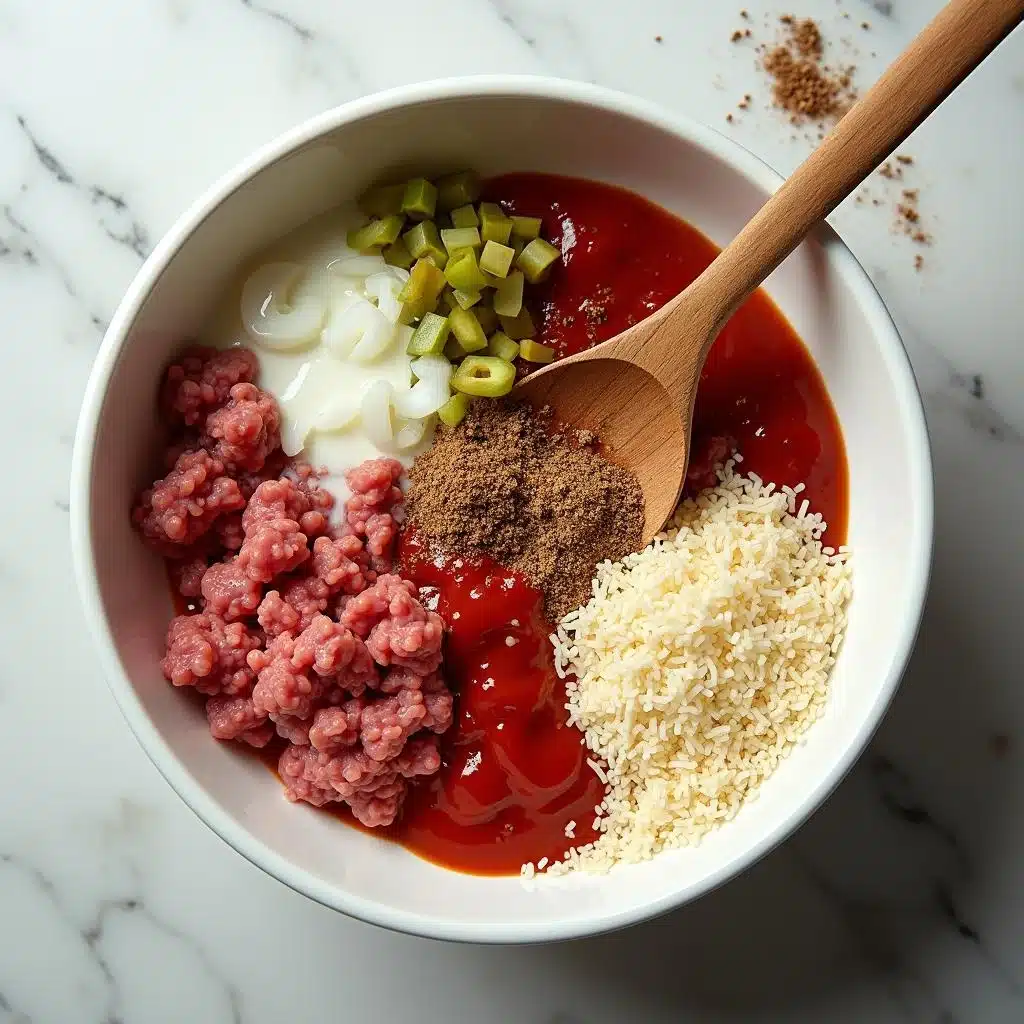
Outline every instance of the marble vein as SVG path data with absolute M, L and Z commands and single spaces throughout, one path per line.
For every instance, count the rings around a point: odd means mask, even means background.
M 17 115 L 18 124 L 28 140 L 41 166 L 58 184 L 70 186 L 88 198 L 91 204 L 99 210 L 98 224 L 103 231 L 112 241 L 129 249 L 140 261 L 145 259 L 151 247 L 147 231 L 134 217 L 125 199 L 95 184 L 80 184 L 54 152 L 40 141 L 22 116 Z
M 214 965 L 202 944 L 152 911 L 140 894 L 101 897 L 83 922 L 71 910 L 56 883 L 42 870 L 23 857 L 0 852 L 0 867 L 16 872 L 49 903 L 70 934 L 76 935 L 82 950 L 101 978 L 103 985 L 103 1004 L 95 1024 L 128 1024 L 123 1003 L 122 982 L 109 950 L 111 925 L 120 918 L 125 918 L 154 931 L 189 952 L 200 968 L 222 991 L 231 1024 L 243 1024 L 242 993 Z M 32 1021 L 31 1014 L 22 1012 L 19 1017 L 10 998 L 0 991 L 0 1008 L 15 1015 L 14 1020 Z M 143 872 L 132 862 L 122 882 L 130 880 L 135 888 L 140 884 Z
M 897 943 L 893 941 L 884 919 L 890 908 L 883 902 L 867 900 L 846 894 L 839 882 L 798 854 L 793 854 L 808 882 L 819 891 L 842 921 L 857 953 L 878 972 L 895 1009 L 903 1020 L 917 1022 L 940 1013 L 947 1013 L 951 1024 L 960 1024 L 959 1019 L 947 1008 L 941 1006 L 929 981 L 912 967 L 901 954 Z
M 313 40 L 315 36 L 313 31 L 279 11 L 258 3 L 254 0 L 240 0 L 243 6 L 252 11 L 274 21 L 290 30 L 302 43 L 307 43 Z
M 84 300 L 66 267 L 15 213 L 11 206 L 6 204 L 1 208 L 5 222 L 16 233 L 3 241 L 1 251 L 26 268 L 40 270 L 57 279 L 63 292 L 81 311 L 87 319 L 94 341 L 106 330 L 108 321 L 90 308 Z

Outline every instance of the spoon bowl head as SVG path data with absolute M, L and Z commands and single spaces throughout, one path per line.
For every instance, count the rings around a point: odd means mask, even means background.
M 645 506 L 644 544 L 650 541 L 662 528 L 675 509 L 684 483 L 688 452 L 689 428 L 668 391 L 647 371 L 632 363 L 612 357 L 571 359 L 551 365 L 521 381 L 512 395 L 538 408 L 550 407 L 557 421 L 593 432 L 600 440 L 603 454 L 611 461 L 631 471 L 640 482 Z

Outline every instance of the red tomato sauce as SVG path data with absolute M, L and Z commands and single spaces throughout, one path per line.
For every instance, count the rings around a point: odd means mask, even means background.
M 522 863 L 561 859 L 567 849 L 594 840 L 594 811 L 604 789 L 590 765 L 580 732 L 566 724 L 564 683 L 556 677 L 540 592 L 495 563 L 433 554 L 407 533 L 402 542 L 402 572 L 437 599 L 437 609 L 450 628 L 443 671 L 457 698 L 455 723 L 442 740 L 443 767 L 436 776 L 413 785 L 399 819 L 389 829 L 376 831 L 426 858 L 461 871 L 483 874 L 518 874 Z M 598 183 L 523 172 L 490 181 L 485 198 L 501 202 L 509 212 L 543 217 L 542 235 L 564 251 L 564 264 L 537 291 L 538 339 L 564 356 L 603 341 L 646 316 L 686 286 L 710 263 L 719 250 L 693 227 L 634 194 Z M 695 415 L 688 491 L 714 483 L 712 463 L 737 448 L 743 455 L 743 468 L 779 485 L 804 483 L 811 508 L 824 514 L 829 525 L 827 542 L 837 546 L 846 539 L 847 477 L 843 439 L 822 379 L 799 338 L 769 298 L 760 290 L 738 311 L 715 344 L 703 372 Z M 352 823 L 341 804 L 323 809 Z M 570 822 L 575 822 L 574 839 L 565 835 Z
M 720 250 L 697 230 L 660 207 L 628 191 L 601 183 L 532 173 L 516 173 L 489 181 L 487 199 L 500 200 L 509 212 L 542 217 L 542 235 L 563 251 L 564 268 L 558 268 L 539 290 L 541 324 L 539 339 L 566 356 L 608 339 L 647 316 L 688 285 L 711 263 Z M 821 376 L 801 340 L 766 293 L 759 289 L 733 316 L 713 346 L 703 371 L 696 405 L 691 446 L 692 477 L 707 486 L 706 461 L 713 438 L 726 436 L 743 455 L 743 469 L 782 486 L 804 483 L 812 508 L 824 515 L 829 528 L 824 542 L 837 546 L 845 541 L 847 513 L 847 473 L 844 445 L 838 421 Z

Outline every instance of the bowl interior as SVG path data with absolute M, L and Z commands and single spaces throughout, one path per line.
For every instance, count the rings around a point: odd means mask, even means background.
M 83 418 L 83 500 L 77 511 L 83 530 L 82 580 L 86 604 L 99 629 L 118 699 L 151 756 L 186 801 L 241 852 L 297 888 L 331 905 L 377 922 L 432 935 L 479 939 L 540 939 L 584 933 L 635 920 L 690 898 L 731 875 L 783 836 L 830 790 L 865 742 L 894 689 L 918 620 L 931 526 L 927 457 L 916 393 L 893 327 L 868 282 L 845 248 L 826 230 L 802 247 L 768 283 L 768 290 L 809 347 L 826 381 L 844 430 L 850 470 L 849 542 L 855 550 L 855 600 L 826 715 L 733 822 L 707 837 L 702 845 L 597 878 L 572 878 L 550 886 L 451 873 L 306 808 L 289 805 L 264 766 L 211 740 L 199 708 L 166 684 L 158 667 L 172 606 L 161 563 L 139 544 L 126 515 L 136 489 L 151 479 L 159 442 L 153 399 L 158 375 L 175 348 L 196 332 L 240 264 L 277 237 L 392 171 L 439 172 L 470 165 L 487 174 L 526 168 L 568 174 L 622 184 L 679 214 L 720 245 L 731 238 L 775 186 L 774 174 L 710 130 L 669 125 L 616 98 L 525 88 L 440 92 L 403 105 L 380 103 L 300 144 L 236 188 L 176 245 L 173 238 L 148 266 L 108 336 Z

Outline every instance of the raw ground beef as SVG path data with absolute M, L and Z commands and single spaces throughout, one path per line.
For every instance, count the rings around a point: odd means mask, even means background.
M 389 825 L 398 814 L 410 779 L 434 774 L 440 767 L 439 737 L 453 722 L 453 696 L 440 675 L 444 626 L 436 612 L 425 607 L 415 586 L 394 572 L 395 545 L 402 518 L 401 466 L 395 459 L 372 459 L 345 474 L 352 492 L 339 525 L 329 522 L 334 497 L 319 486 L 319 474 L 309 466 L 289 464 L 280 451 L 280 413 L 275 397 L 257 387 L 258 360 L 240 347 L 224 351 L 191 347 L 166 371 L 160 405 L 171 432 L 164 461 L 169 471 L 138 497 L 131 518 L 145 541 L 168 560 L 174 585 L 195 610 L 170 622 L 162 667 L 168 682 L 203 693 L 212 736 L 258 747 L 284 740 L 278 768 L 288 799 L 314 804 L 345 802 L 359 821 L 369 827 Z

